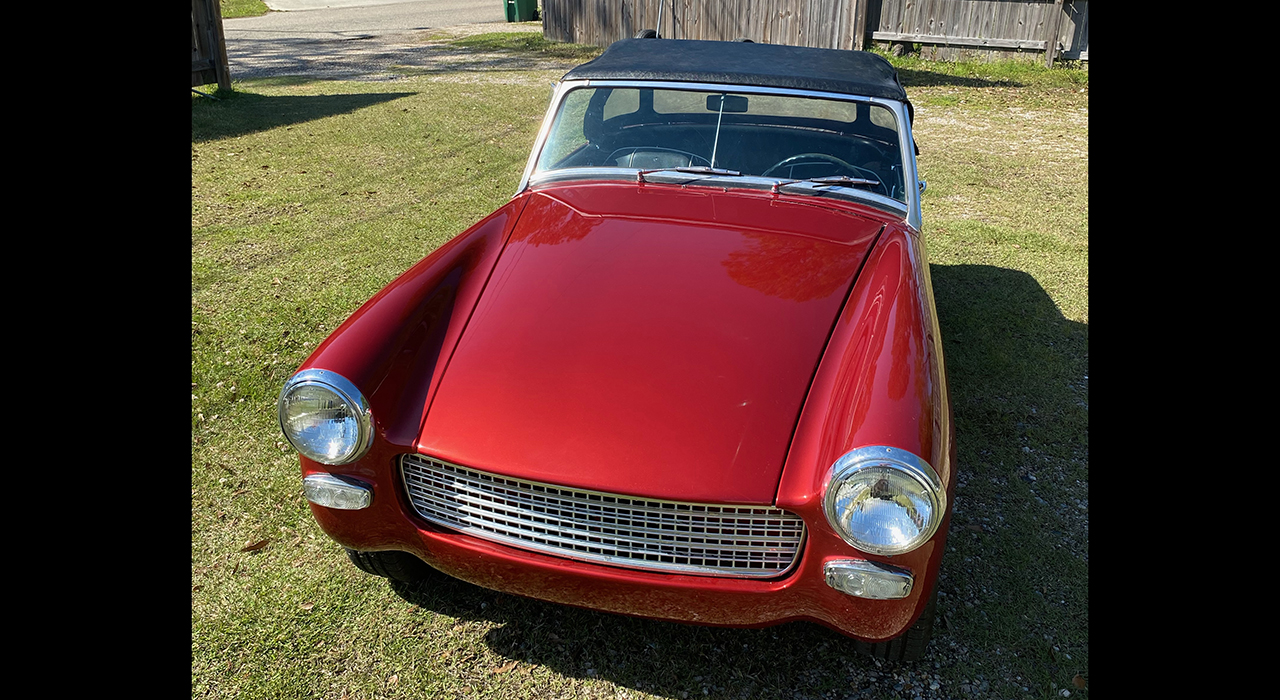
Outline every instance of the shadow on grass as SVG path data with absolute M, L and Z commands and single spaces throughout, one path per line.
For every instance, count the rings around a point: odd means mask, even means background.
M 949 75 L 945 73 L 914 69 L 898 68 L 897 70 L 904 88 L 942 86 L 950 86 L 972 88 L 992 88 L 996 87 L 1011 88 L 1025 87 L 1022 83 L 1011 80 L 993 80 L 969 77 Z
M 596 678 L 659 696 L 675 698 L 711 697 L 794 698 L 823 694 L 837 687 L 845 691 L 874 688 L 877 679 L 863 672 L 850 679 L 850 665 L 873 671 L 881 665 L 871 658 L 858 656 L 853 641 L 812 623 L 791 623 L 763 629 L 713 628 L 642 619 L 547 603 L 492 591 L 442 576 L 441 580 L 411 585 L 391 582 L 392 589 L 407 602 L 452 618 L 496 624 L 483 639 L 494 653 L 525 665 L 544 667 L 564 676 L 583 679 Z
M 335 80 L 382 81 L 417 75 L 455 74 L 482 71 L 518 72 L 552 69 L 565 70 L 592 57 L 599 50 L 570 44 L 550 44 L 535 33 L 536 41 L 529 49 L 519 37 L 498 41 L 481 41 L 474 46 L 431 43 L 390 43 L 360 32 L 335 32 L 331 36 L 307 38 L 280 37 L 264 34 L 260 37 L 241 37 L 227 46 L 232 77 L 238 81 L 255 81 L 283 76 L 308 76 L 312 79 Z
M 451 41 L 452 46 L 473 50 L 486 51 L 507 52 L 517 59 L 532 55 L 586 62 L 603 54 L 603 49 L 595 46 L 549 41 L 537 33 L 488 33 Z
M 943 626 L 978 658 L 1015 654 L 1031 666 L 1019 685 L 1048 690 L 1051 682 L 1063 689 L 1088 658 L 1088 325 L 1066 319 L 1039 283 L 1025 272 L 984 265 L 932 265 L 931 269 L 954 417 L 959 478 L 941 579 Z
M 1054 302 L 1033 277 L 1021 271 L 981 265 L 930 266 L 942 335 L 962 471 L 973 467 L 983 456 L 1021 460 L 1029 453 L 1066 460 L 1087 456 L 1087 418 L 1088 325 L 1064 319 Z
M 568 677 L 601 679 L 663 697 L 799 698 L 916 695 L 936 677 L 943 678 L 942 697 L 1006 697 L 1037 693 L 1057 695 L 1050 684 L 1066 689 L 1075 673 L 1088 672 L 1087 511 L 1081 513 L 1075 501 L 1087 497 L 1087 325 L 1066 320 L 1033 277 L 1018 271 L 980 265 L 931 266 L 944 344 L 957 433 L 960 482 L 940 579 L 939 620 L 922 664 L 887 663 L 858 654 L 853 641 L 813 623 L 791 623 L 763 629 L 714 628 L 646 620 L 541 602 L 488 590 L 446 577 L 413 585 L 391 583 L 393 590 L 408 602 L 448 617 L 493 623 L 483 641 L 496 653 L 523 665 L 542 666 Z
M 339 114 L 350 113 L 363 108 L 416 94 L 407 92 L 301 96 L 266 96 L 247 93 L 234 93 L 216 101 L 205 99 L 193 101 L 192 116 L 192 143 L 198 143 L 264 131 L 282 126 L 293 125 Z

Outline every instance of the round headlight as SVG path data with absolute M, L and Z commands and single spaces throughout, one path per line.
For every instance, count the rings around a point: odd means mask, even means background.
M 865 552 L 881 555 L 901 554 L 917 548 L 935 533 L 945 513 L 946 494 L 937 475 L 928 463 L 910 452 L 890 447 L 876 446 L 855 449 L 842 457 L 832 466 L 832 475 L 825 492 L 824 509 L 827 518 L 838 534 L 853 547 Z
M 329 465 L 345 464 L 360 458 L 368 449 L 372 440 L 371 412 L 365 399 L 352 383 L 332 371 L 309 369 L 295 374 L 284 386 L 278 402 L 278 416 L 283 433 L 292 446 L 307 458 Z

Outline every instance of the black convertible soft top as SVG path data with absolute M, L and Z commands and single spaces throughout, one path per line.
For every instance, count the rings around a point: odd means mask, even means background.
M 909 103 L 894 67 L 883 57 L 868 52 L 740 42 L 652 39 L 625 39 L 614 43 L 598 58 L 574 68 L 563 76 L 564 80 L 619 80 L 623 79 L 713 83 L 809 90 L 894 99 Z

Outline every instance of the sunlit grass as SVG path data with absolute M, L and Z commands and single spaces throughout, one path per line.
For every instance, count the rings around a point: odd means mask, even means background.
M 260 0 L 220 0 L 221 15 L 224 19 L 231 18 L 258 16 L 266 14 L 270 11 L 266 4 Z
M 453 40 L 450 44 L 463 48 L 485 51 L 505 51 L 516 52 L 524 56 L 536 56 L 580 60 L 585 61 L 595 57 L 602 53 L 602 49 L 594 46 L 547 41 L 540 33 L 484 33 Z

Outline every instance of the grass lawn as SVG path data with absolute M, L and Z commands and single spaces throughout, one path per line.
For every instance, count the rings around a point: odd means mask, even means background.
M 634 619 L 531 601 L 455 583 L 414 590 L 360 573 L 317 527 L 301 494 L 297 455 L 284 445 L 274 418 L 277 393 L 298 364 L 360 304 L 416 261 L 506 201 L 513 193 L 559 70 L 407 71 L 401 79 L 379 82 L 272 79 L 238 83 L 227 99 L 192 98 L 191 437 L 192 697 L 233 698 L 631 698 L 1062 697 L 1088 697 L 1088 467 L 1088 71 L 933 63 L 895 58 L 916 108 L 925 226 L 955 416 L 961 475 L 941 582 L 940 617 L 926 662 L 900 666 L 857 656 L 849 639 L 803 622 L 759 630 L 713 629 Z M 563 54 L 584 61 L 594 52 L 574 47 L 546 48 L 522 36 L 487 35 L 459 49 Z
M 220 5 L 222 19 L 233 18 L 259 16 L 268 13 L 270 10 L 262 0 L 221 0 Z

